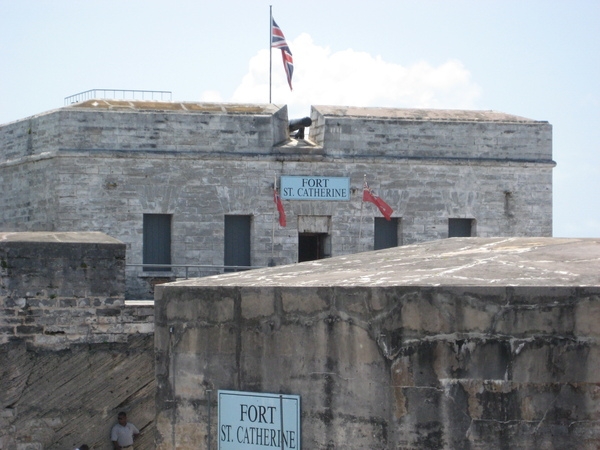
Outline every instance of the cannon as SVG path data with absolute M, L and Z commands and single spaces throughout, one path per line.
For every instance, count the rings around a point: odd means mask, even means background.
M 289 128 L 290 136 L 297 139 L 304 139 L 304 131 L 305 127 L 311 126 L 312 122 L 311 117 L 306 117 L 299 119 L 293 119 L 289 121 Z M 297 130 L 297 133 L 293 135 L 291 133 Z

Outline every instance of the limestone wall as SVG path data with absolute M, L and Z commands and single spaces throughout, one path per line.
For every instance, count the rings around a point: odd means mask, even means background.
M 0 181 L 3 187 L 3 194 L 0 199 L 0 221 L 2 225 L 1 229 L 5 231 L 52 231 L 56 229 L 60 200 L 57 196 L 56 188 L 58 181 L 58 176 L 56 168 L 56 160 L 51 154 L 25 156 L 14 160 L 0 160 Z
M 125 306 L 125 244 L 100 233 L 45 233 L 0 233 L 0 448 L 9 450 L 24 449 L 59 449 L 72 448 L 87 443 L 97 449 L 110 449 L 109 431 L 119 410 L 127 410 L 134 424 L 144 429 L 143 448 L 153 448 L 154 385 L 153 326 L 154 312 L 151 306 Z
M 51 112 L 41 114 L 0 126 L 0 148 L 2 157 L 1 162 L 16 162 L 25 157 L 51 153 L 55 153 L 61 146 L 61 124 L 60 113 L 57 111 L 49 111 Z
M 387 108 L 354 108 L 348 107 L 314 106 L 311 112 L 312 121 L 311 134 L 312 140 L 327 148 L 327 154 L 346 157 L 384 156 L 400 158 L 426 159 L 430 158 L 511 160 L 552 162 L 552 126 L 546 122 L 533 120 L 492 111 L 410 110 Z
M 374 249 L 374 217 L 382 217 L 373 204 L 361 204 L 364 175 L 372 188 L 395 210 L 393 216 L 399 219 L 399 243 L 408 244 L 448 237 L 449 218 L 473 219 L 475 236 L 550 236 L 552 232 L 552 172 L 551 125 L 498 113 L 482 112 L 442 113 L 443 120 L 436 117 L 433 110 L 423 110 L 421 120 L 398 117 L 368 116 L 378 108 L 355 115 L 324 107 L 313 107 L 312 142 L 287 141 L 287 109 L 267 105 L 187 104 L 162 103 L 155 105 L 121 102 L 93 105 L 93 101 L 0 127 L 0 183 L 8 194 L 0 200 L 0 230 L 101 231 L 126 243 L 128 264 L 142 264 L 143 214 L 172 214 L 172 264 L 224 265 L 224 215 L 251 215 L 251 265 L 290 264 L 298 261 L 298 222 L 302 216 L 327 216 L 332 256 Z M 273 204 L 272 185 L 282 176 L 350 177 L 352 194 L 349 201 L 284 201 L 288 227 L 279 228 Z M 182 268 L 157 280 L 132 267 L 127 277 L 127 298 L 152 298 L 153 284 L 185 276 Z M 200 269 L 192 271 L 192 276 L 216 273 Z M 404 110 L 391 110 L 390 114 L 402 115 Z
M 373 249 L 373 218 L 381 215 L 371 204 L 361 205 L 363 175 L 368 172 L 371 186 L 395 209 L 394 216 L 401 219 L 401 242 L 407 244 L 448 237 L 448 218 L 472 218 L 476 220 L 476 236 L 551 236 L 551 167 L 531 167 L 521 164 L 486 165 L 445 162 L 426 163 L 398 161 L 393 165 L 377 161 L 366 163 L 324 161 L 286 162 L 239 158 L 235 160 L 196 159 L 184 155 L 130 154 L 125 159 L 114 153 L 77 151 L 61 155 L 58 161 L 56 190 L 60 203 L 53 225 L 58 230 L 98 230 L 118 238 L 127 245 L 127 262 L 142 263 L 143 213 L 172 214 L 172 262 L 178 264 L 223 265 L 224 256 L 223 223 L 225 214 L 251 215 L 252 219 L 252 265 L 265 267 L 273 255 L 277 264 L 288 264 L 298 261 L 298 221 L 301 216 L 331 216 L 331 243 L 334 256 Z M 273 227 L 274 214 L 271 185 L 278 175 L 315 174 L 322 176 L 349 176 L 353 190 L 350 202 L 284 201 L 288 224 L 287 228 Z M 128 279 L 129 298 L 147 298 L 151 292 L 135 274 Z
M 129 110 L 125 108 L 117 111 L 93 111 L 75 108 L 61 111 L 61 128 L 65 134 L 61 139 L 62 148 L 70 149 L 119 150 L 145 150 L 158 149 L 163 152 L 222 153 L 227 154 L 242 149 L 246 152 L 259 153 L 269 153 L 272 146 L 284 140 L 286 136 L 280 130 L 286 128 L 273 126 L 278 120 L 286 121 L 286 116 L 279 120 L 277 114 L 246 114 L 222 114 L 220 110 L 213 114 L 195 114 L 182 112 Z
M 373 249 L 373 217 L 380 213 L 371 205 L 365 205 L 361 219 L 362 180 L 368 170 L 372 186 L 395 210 L 394 216 L 402 219 L 401 241 L 407 244 L 448 237 L 448 218 L 475 218 L 478 236 L 551 236 L 551 168 L 537 169 L 511 164 L 499 167 L 478 164 L 460 165 L 449 163 L 422 164 L 403 161 L 392 165 L 373 162 L 369 164 L 323 162 L 277 162 L 250 160 L 201 160 L 185 157 L 131 156 L 123 160 L 112 154 L 102 155 L 80 152 L 60 159 L 65 181 L 58 186 L 62 214 L 58 217 L 57 228 L 63 230 L 72 228 L 98 230 L 119 238 L 128 245 L 128 263 L 142 263 L 142 219 L 144 213 L 173 214 L 173 235 L 172 248 L 173 262 L 177 264 L 223 265 L 223 221 L 226 214 L 252 215 L 252 265 L 266 266 L 273 254 L 278 265 L 297 262 L 297 229 L 299 216 L 331 216 L 332 255 L 340 255 Z M 284 201 L 289 226 L 275 228 L 273 248 L 271 240 L 274 218 L 271 186 L 275 177 L 281 175 L 311 174 L 317 172 L 322 176 L 350 176 L 353 192 L 351 202 Z M 89 167 L 94 167 L 99 173 L 89 174 Z

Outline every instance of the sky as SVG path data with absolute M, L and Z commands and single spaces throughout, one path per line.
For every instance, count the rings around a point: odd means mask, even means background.
M 272 52 L 272 103 L 288 106 L 290 119 L 310 116 L 310 105 L 332 105 L 493 110 L 551 123 L 553 132 L 553 236 L 558 237 L 600 237 L 600 0 L 303 0 L 299 1 L 281 0 L 0 0 L 0 125 L 64 106 L 64 98 L 91 89 L 171 90 L 173 101 L 269 102 L 269 9 L 284 33 L 294 57 L 293 92 L 288 88 L 279 49 Z

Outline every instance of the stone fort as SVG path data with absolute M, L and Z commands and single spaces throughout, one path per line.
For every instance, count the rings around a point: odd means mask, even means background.
M 231 267 L 258 267 L 287 264 L 451 237 L 552 236 L 552 127 L 547 122 L 491 111 L 434 110 L 313 106 L 310 113 L 311 125 L 305 139 L 290 136 L 287 108 L 274 105 L 189 103 L 131 100 L 92 99 L 0 126 L 0 186 L 5 194 L 0 201 L 0 231 L 100 231 L 127 244 L 127 299 L 152 299 L 154 284 L 179 278 L 214 274 Z M 301 178 L 309 182 L 343 182 L 347 193 L 344 197 L 290 196 L 280 189 L 288 225 L 279 226 L 273 200 L 273 188 Z M 364 180 L 394 210 L 388 222 L 373 204 L 361 202 Z
M 225 389 L 302 395 L 303 448 L 486 448 L 490 441 L 500 448 L 596 448 L 599 421 L 594 405 L 597 363 L 598 242 L 591 240 L 552 240 L 552 137 L 549 123 L 491 111 L 453 111 L 313 106 L 307 139 L 291 136 L 286 106 L 132 101 L 96 99 L 0 126 L 0 183 L 5 193 L 0 210 L 0 317 L 1 449 L 63 449 L 86 442 L 96 448 L 111 448 L 106 436 L 118 410 L 124 409 L 143 432 L 138 448 L 218 448 L 216 390 Z M 272 190 L 298 178 L 347 182 L 348 196 L 334 199 L 286 197 L 281 190 L 287 225 L 279 225 Z M 361 202 L 364 181 L 395 210 L 388 222 L 372 204 Z M 199 279 L 223 271 L 265 266 L 275 267 Z M 518 270 L 500 275 L 509 266 Z

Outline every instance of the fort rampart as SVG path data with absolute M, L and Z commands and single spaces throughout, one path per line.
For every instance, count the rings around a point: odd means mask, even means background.
M 600 441 L 600 410 L 597 405 L 599 377 L 600 243 L 597 239 L 520 238 L 476 238 L 450 239 L 317 261 L 173 283 L 157 287 L 155 320 L 153 307 L 128 305 L 124 297 L 124 244 L 101 233 L 1 233 L 0 244 L 0 448 L 8 450 L 70 449 L 84 442 L 96 449 L 110 449 L 109 431 L 117 412 L 124 409 L 143 434 L 137 448 L 186 449 L 219 448 L 217 391 L 226 390 L 299 395 L 301 401 L 301 448 L 404 449 L 508 448 L 525 449 L 596 449 Z
M 0 233 L 0 449 L 7 450 L 69 449 L 87 443 L 97 449 L 111 449 L 109 432 L 119 410 L 126 410 L 137 426 L 144 430 L 143 448 L 154 448 L 154 397 L 153 306 L 125 306 L 125 245 L 99 232 L 63 233 L 38 232 L 34 233 Z
M 168 264 L 213 267 L 232 265 L 264 267 L 273 262 L 279 265 L 299 262 L 302 245 L 312 250 L 319 245 L 299 244 L 300 234 L 317 234 L 323 240 L 321 253 L 331 257 L 374 249 L 378 210 L 362 203 L 362 190 L 366 174 L 369 186 L 393 208 L 394 225 L 387 232 L 399 246 L 449 237 L 449 219 L 469 220 L 469 236 L 552 236 L 552 126 L 546 122 L 493 111 L 464 111 L 312 106 L 312 126 L 306 140 L 289 138 L 287 108 L 269 105 L 92 100 L 0 126 L 0 185 L 8 194 L 0 199 L 0 231 L 100 231 L 127 244 L 127 299 L 151 299 L 153 279 L 170 280 L 183 276 L 181 268 L 157 274 L 144 268 L 144 219 L 154 215 L 168 216 L 170 228 L 160 231 L 171 251 Z M 342 200 L 284 199 L 287 227 L 274 226 L 273 187 L 282 177 L 299 176 L 349 179 L 350 195 Z M 249 219 L 248 252 L 241 263 L 226 262 L 226 247 L 232 242 L 224 222 L 234 216 Z M 193 269 L 193 276 L 219 273 L 212 269 Z
M 251 441 L 272 444 L 265 436 L 277 436 L 279 420 L 246 420 L 239 412 L 223 419 L 225 424 L 238 420 L 240 424 L 217 429 L 217 391 L 228 390 L 301 396 L 302 449 L 403 450 L 505 449 L 592 450 L 600 446 L 600 410 L 598 403 L 600 376 L 600 240 L 536 238 L 456 238 L 311 262 L 157 286 L 156 307 L 157 394 L 157 447 L 164 450 L 205 448 L 238 444 L 241 449 Z

